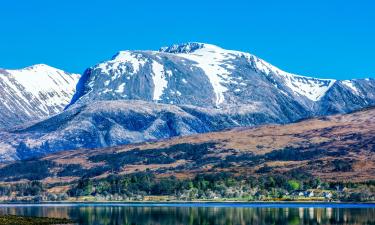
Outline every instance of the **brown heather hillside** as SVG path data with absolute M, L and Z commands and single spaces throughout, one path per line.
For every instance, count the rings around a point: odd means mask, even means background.
M 161 177 L 174 175 L 179 178 L 192 177 L 200 173 L 210 173 L 225 171 L 237 174 L 258 176 L 279 173 L 300 173 L 309 174 L 331 182 L 360 182 L 375 180 L 375 108 L 344 115 L 339 115 L 307 120 L 287 125 L 271 125 L 252 128 L 245 128 L 183 137 L 151 143 L 134 144 L 112 148 L 79 150 L 59 152 L 39 159 L 11 163 L 2 165 L 0 169 L 0 178 L 2 182 L 19 182 L 38 179 L 49 184 L 56 183 L 56 192 L 67 187 L 69 183 L 82 177 L 104 177 L 111 173 L 124 174 L 148 170 Z

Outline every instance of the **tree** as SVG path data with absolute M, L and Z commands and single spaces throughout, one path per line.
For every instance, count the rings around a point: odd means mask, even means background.
M 295 180 L 289 180 L 287 184 L 288 184 L 288 190 L 296 190 L 300 189 L 300 185 L 301 186 L 299 182 Z

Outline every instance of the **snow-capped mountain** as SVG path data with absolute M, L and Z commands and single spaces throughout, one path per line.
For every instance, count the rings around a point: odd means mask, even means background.
M 375 79 L 363 79 L 342 81 L 330 79 L 320 79 L 288 73 L 281 70 L 252 54 L 224 49 L 210 44 L 189 43 L 162 48 L 158 51 L 121 51 L 110 60 L 98 64 L 86 70 L 78 82 L 75 94 L 64 112 L 34 124 L 24 125 L 7 132 L 0 132 L 0 160 L 9 160 L 36 156 L 55 151 L 113 146 L 150 140 L 156 140 L 177 136 L 221 130 L 241 126 L 250 126 L 274 123 L 283 124 L 314 116 L 344 113 L 375 105 Z
M 326 108 L 328 98 L 331 113 L 348 112 L 375 103 L 375 80 L 371 79 L 348 81 L 338 81 L 331 79 L 320 79 L 287 73 L 251 54 L 237 51 L 226 50 L 214 45 L 199 43 L 189 43 L 162 48 L 158 51 L 121 51 L 110 60 L 89 68 L 84 74 L 72 102 L 82 104 L 99 100 L 141 100 L 169 104 L 179 104 L 206 107 L 222 108 L 245 104 L 262 103 L 281 112 L 281 107 L 288 101 L 288 107 L 298 108 L 297 114 L 321 115 L 322 104 Z M 329 97 L 336 91 L 348 93 L 347 100 L 355 99 L 356 103 L 341 107 L 335 107 L 335 100 Z
M 4 70 L 0 69 L 0 128 L 6 128 L 34 120 L 38 120 L 61 112 L 70 101 L 75 92 L 75 88 L 80 76 L 76 74 L 70 74 L 58 69 L 43 64 L 39 64 L 18 70 Z

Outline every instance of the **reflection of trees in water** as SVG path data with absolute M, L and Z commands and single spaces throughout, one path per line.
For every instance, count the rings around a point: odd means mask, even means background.
M 213 224 L 217 225 L 226 224 L 290 224 L 294 225 L 301 224 L 375 224 L 375 208 L 351 209 L 323 208 L 237 208 L 211 207 L 207 208 L 203 207 L 114 207 L 98 206 L 76 207 L 52 206 L 50 207 L 4 207 L 0 208 L 0 214 L 12 214 L 34 216 L 54 217 L 61 218 L 71 218 L 75 220 L 80 224 L 98 224 L 102 225 L 111 224 L 163 224 L 167 225 L 192 224 L 204 224 L 208 225 Z
M 26 206 L 18 205 L 20 206 L 12 207 L 14 206 L 6 207 L 0 207 L 0 214 L 6 214 L 19 215 L 30 216 L 43 217 L 64 218 L 69 218 L 69 213 L 70 209 L 69 207 L 53 206 L 49 206 L 47 207 L 34 205 L 36 206 Z
M 231 208 L 175 207 L 86 207 L 76 211 L 71 211 L 70 217 L 75 218 L 79 218 L 79 222 L 83 224 L 161 224 L 169 225 L 180 224 L 213 224 L 218 225 L 223 224 L 338 224 L 375 224 L 375 209 L 346 209 L 324 208 Z

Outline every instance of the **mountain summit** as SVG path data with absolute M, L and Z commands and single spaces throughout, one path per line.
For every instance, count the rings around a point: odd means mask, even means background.
M 348 112 L 374 103 L 374 97 L 375 81 L 369 79 L 345 81 L 339 81 L 331 79 L 321 79 L 287 73 L 251 54 L 237 51 L 226 50 L 214 45 L 194 42 L 162 48 L 158 51 L 121 51 L 110 60 L 96 65 L 86 70 L 82 78 L 80 87 L 73 99 L 72 104 L 76 102 L 83 103 L 99 100 L 142 100 L 168 104 L 191 105 L 205 107 L 225 108 L 235 105 L 252 104 L 256 103 L 279 110 L 285 102 L 293 108 L 299 108 L 298 113 L 316 115 L 331 113 L 337 113 Z M 343 95 L 335 101 L 335 96 L 339 93 Z M 345 104 L 345 108 L 341 103 Z

